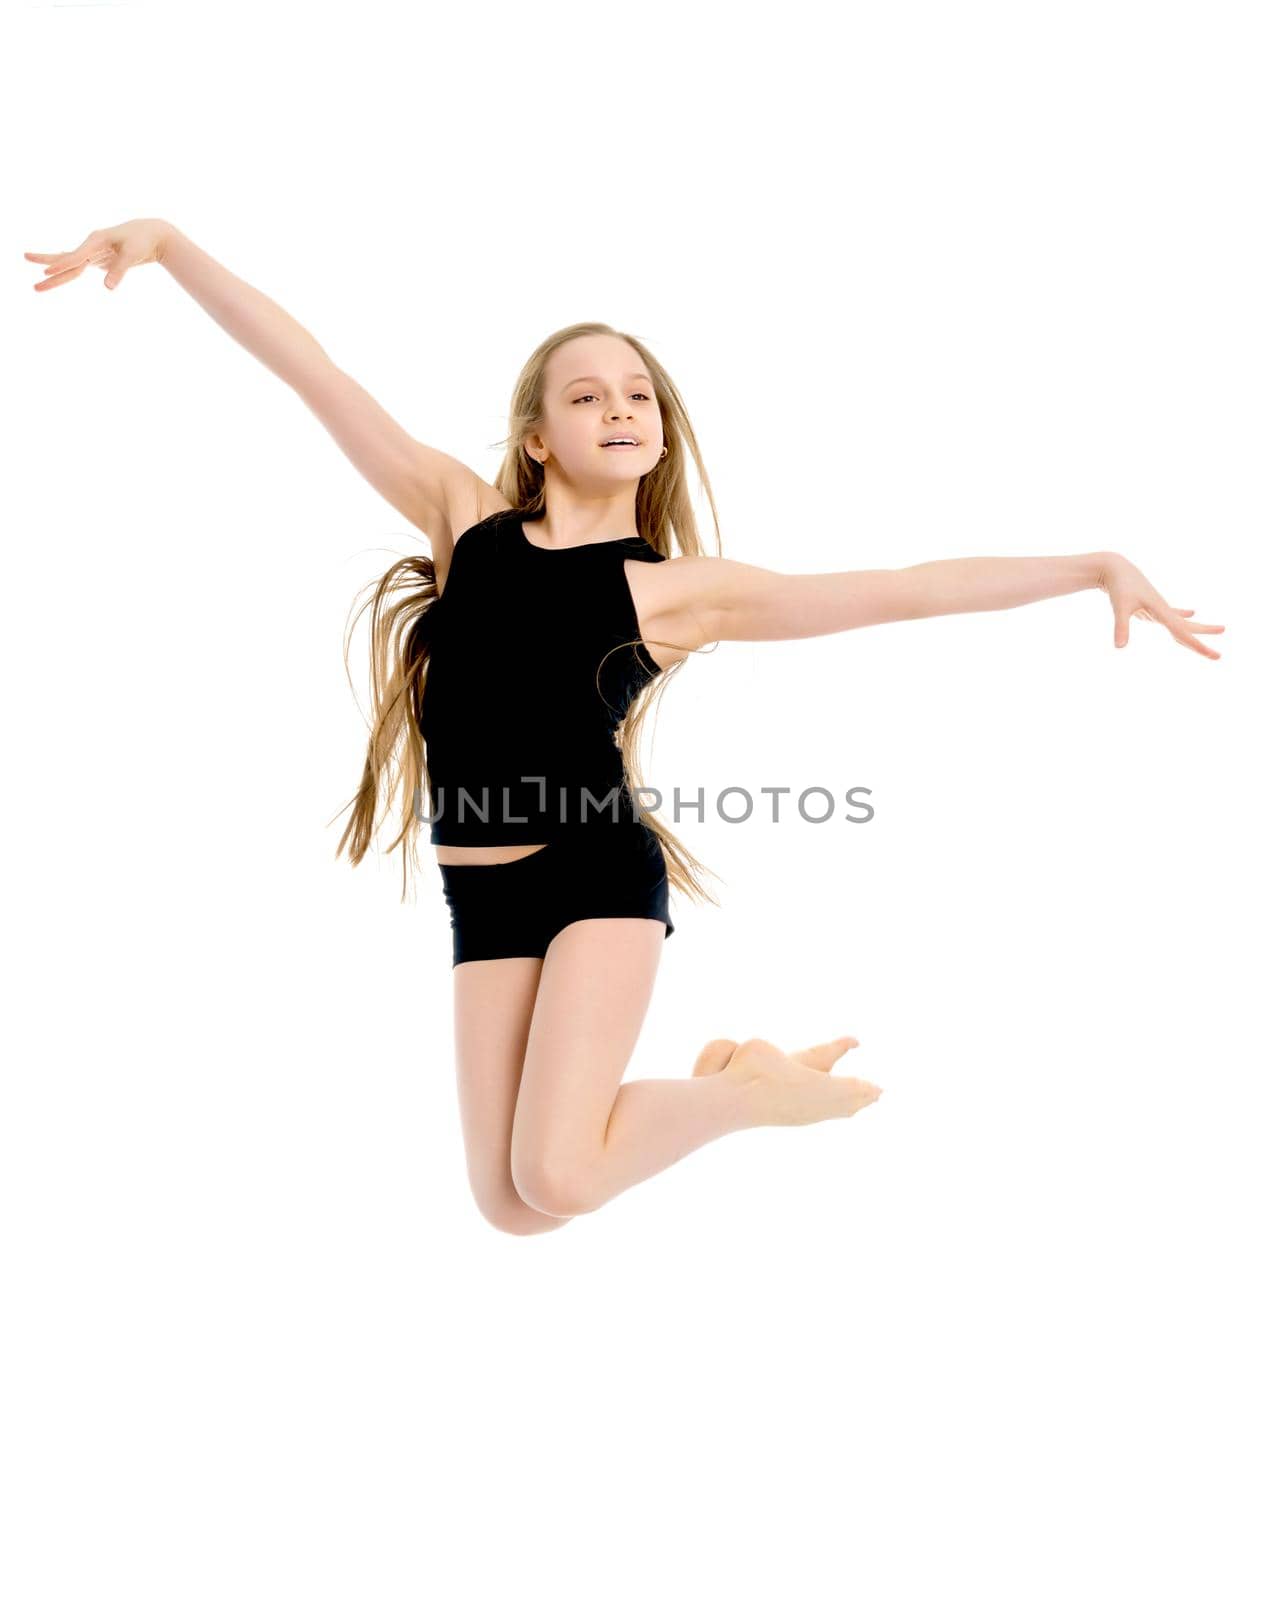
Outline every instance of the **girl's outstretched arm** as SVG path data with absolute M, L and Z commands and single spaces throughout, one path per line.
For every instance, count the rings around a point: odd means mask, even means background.
M 876 624 L 954 613 L 1003 609 L 1095 587 L 1107 592 L 1115 615 L 1114 642 L 1118 648 L 1127 643 L 1129 616 L 1162 622 L 1178 642 L 1214 660 L 1220 657 L 1195 635 L 1224 632 L 1224 626 L 1188 622 L 1194 611 L 1170 607 L 1135 565 L 1112 551 L 1056 557 L 974 557 L 934 561 L 905 568 L 790 575 L 718 557 L 688 557 L 667 563 L 660 571 L 666 590 L 662 612 L 704 642 L 715 640 L 782 640 L 823 635 Z
M 451 506 L 473 490 L 476 475 L 462 462 L 411 437 L 350 374 L 339 368 L 313 336 L 273 300 L 223 267 L 172 224 L 159 257 L 162 265 L 228 333 L 293 388 L 365 479 L 412 524 L 430 537 L 440 579 L 451 555 Z
M 315 338 L 274 300 L 221 265 L 172 224 L 158 218 L 140 218 L 90 233 L 75 250 L 56 254 L 27 253 L 27 259 L 45 263 L 46 279 L 34 287 L 43 292 L 76 280 L 88 265 L 104 268 L 107 288 L 115 289 L 130 269 L 152 262 L 160 264 L 228 334 L 298 393 L 367 482 L 429 538 L 441 583 L 452 553 L 451 527 L 466 523 L 477 491 L 486 488 L 466 464 L 411 437 L 349 374 L 338 368 Z

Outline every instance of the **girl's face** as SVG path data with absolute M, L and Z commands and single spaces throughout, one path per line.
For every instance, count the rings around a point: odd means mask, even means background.
M 631 485 L 657 464 L 664 441 L 655 387 L 635 349 L 617 337 L 598 335 L 579 338 L 559 347 L 550 357 L 545 374 L 542 423 L 526 445 L 549 472 L 554 466 L 581 491 L 600 493 Z M 603 441 L 615 435 L 631 435 L 636 445 L 606 445 Z

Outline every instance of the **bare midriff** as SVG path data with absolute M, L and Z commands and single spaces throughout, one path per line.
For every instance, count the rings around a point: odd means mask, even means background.
M 545 848 L 545 844 L 529 845 L 458 846 L 440 845 L 434 846 L 438 863 L 442 865 L 490 865 L 511 862 L 525 857 Z

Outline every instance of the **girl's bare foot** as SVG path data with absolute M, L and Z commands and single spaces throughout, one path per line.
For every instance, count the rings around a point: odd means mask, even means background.
M 789 1053 L 793 1059 L 805 1066 L 819 1071 L 830 1072 L 836 1060 L 850 1049 L 859 1047 L 859 1042 L 854 1036 L 842 1036 L 836 1039 L 802 1050 Z
M 739 1082 L 751 1099 L 761 1125 L 800 1125 L 853 1114 L 874 1102 L 882 1092 L 878 1085 L 856 1078 L 831 1075 L 831 1066 L 858 1041 L 848 1036 L 789 1055 L 767 1040 L 755 1038 L 741 1042 L 731 1053 L 720 1070 L 727 1079 Z M 711 1049 L 711 1044 L 700 1055 L 696 1075 Z M 713 1041 L 718 1046 L 728 1041 Z
M 738 1047 L 738 1041 L 727 1039 L 714 1039 L 704 1046 L 697 1058 L 691 1076 L 702 1076 L 718 1072 L 726 1065 L 731 1055 Z
M 849 1049 L 858 1047 L 859 1041 L 852 1036 L 842 1036 L 829 1042 L 792 1053 L 792 1057 L 803 1065 L 819 1071 L 829 1072 L 837 1059 Z M 695 1061 L 692 1076 L 701 1076 L 719 1072 L 726 1066 L 733 1053 L 739 1046 L 739 1041 L 730 1039 L 715 1039 L 705 1045 Z

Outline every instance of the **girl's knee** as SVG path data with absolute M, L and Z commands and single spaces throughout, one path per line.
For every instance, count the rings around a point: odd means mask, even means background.
M 550 1231 L 562 1226 L 572 1217 L 546 1214 L 525 1202 L 513 1185 L 504 1190 L 500 1188 L 478 1190 L 472 1189 L 478 1207 L 485 1220 L 500 1231 L 515 1235 L 526 1235 Z
M 597 1209 L 600 1203 L 593 1193 L 585 1166 L 562 1160 L 552 1160 L 545 1157 L 529 1158 L 515 1154 L 513 1158 L 512 1170 L 515 1189 L 523 1202 L 540 1212 L 565 1220 Z

